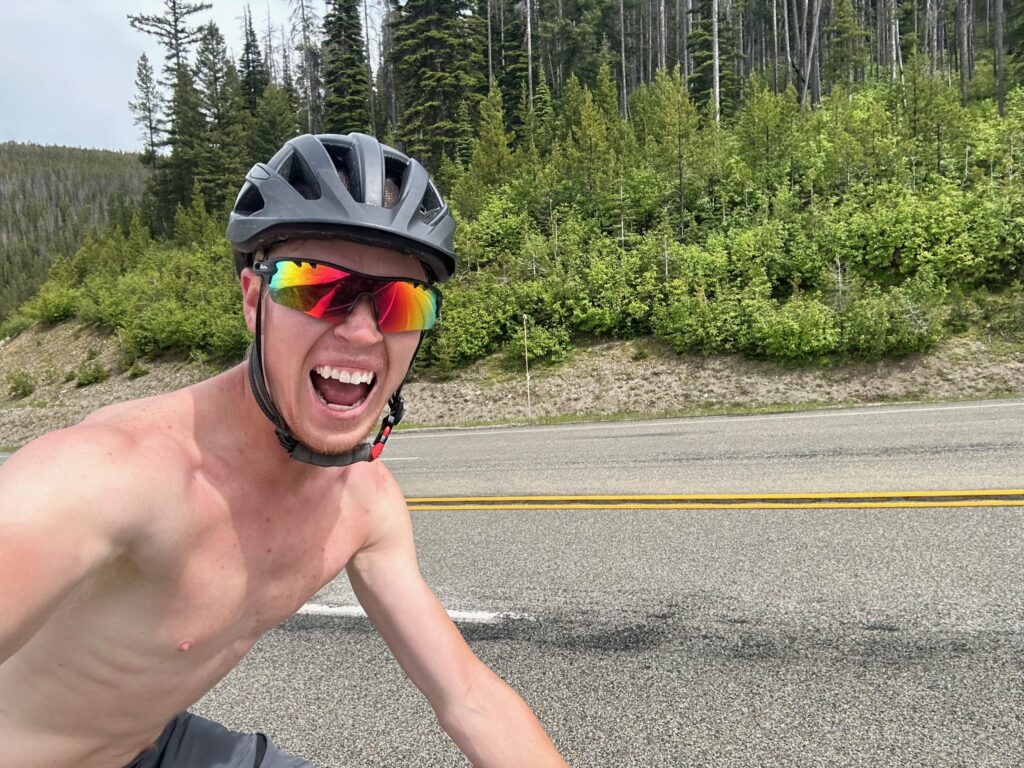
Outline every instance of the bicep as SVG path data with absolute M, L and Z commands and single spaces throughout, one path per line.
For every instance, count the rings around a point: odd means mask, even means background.
M 34 634 L 75 586 L 99 566 L 115 557 L 121 549 L 125 538 L 108 510 L 95 508 L 104 500 L 94 489 L 104 474 L 75 457 L 69 457 L 66 450 L 52 439 L 43 438 L 14 455 L 0 471 L 0 582 L 0 661 L 10 656 Z

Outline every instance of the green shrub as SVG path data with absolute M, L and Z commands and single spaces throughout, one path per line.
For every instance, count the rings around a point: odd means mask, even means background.
M 711 354 L 722 350 L 726 344 L 718 323 L 714 306 L 701 291 L 696 297 L 679 290 L 678 283 L 675 290 L 670 289 L 667 301 L 655 310 L 653 323 L 655 336 L 668 342 L 678 352 L 696 352 Z
M 0 339 L 8 338 L 12 338 L 19 335 L 33 325 L 35 321 L 24 311 L 20 309 L 16 311 L 0 324 Z
M 583 289 L 572 303 L 572 326 L 589 334 L 614 336 L 620 338 L 629 338 L 650 333 L 652 329 L 652 311 L 658 300 L 658 276 L 654 267 L 638 251 L 622 251 L 617 244 L 606 238 L 595 242 L 594 247 L 599 249 L 593 256 L 582 284 Z
M 86 359 L 78 368 L 75 373 L 76 387 L 84 387 L 101 382 L 107 379 L 109 375 L 106 369 L 95 359 Z
M 26 397 L 34 392 L 36 387 L 36 382 L 29 372 L 22 368 L 18 368 L 6 374 L 5 381 L 9 394 L 12 399 L 20 399 Z
M 755 350 L 765 357 L 778 360 L 808 362 L 822 359 L 838 350 L 840 339 L 835 313 L 818 299 L 800 296 L 792 299 L 781 306 L 764 307 L 752 320 L 751 330 L 751 341 Z
M 1024 284 L 1015 283 L 1001 293 L 984 295 L 980 307 L 979 330 L 990 336 L 994 336 L 1004 341 L 1024 341 Z
M 890 347 L 890 307 L 886 297 L 878 292 L 874 291 L 852 302 L 842 314 L 842 347 L 853 356 L 869 359 L 878 359 L 884 356 Z
M 902 287 L 890 289 L 888 295 L 891 328 L 887 353 L 898 355 L 926 351 L 942 338 L 944 321 L 949 309 L 940 304 L 930 302 L 913 291 Z
M 78 305 L 79 295 L 76 290 L 49 282 L 42 287 L 37 295 L 29 304 L 26 310 L 33 319 L 49 324 L 55 324 L 74 316 Z
M 445 374 L 492 351 L 497 345 L 515 313 L 508 289 L 496 281 L 486 279 L 457 285 L 445 291 L 440 324 L 427 334 L 421 356 L 424 363 L 434 373 Z
M 542 326 L 529 326 L 526 336 L 526 349 L 524 349 L 524 332 L 521 325 L 505 345 L 502 355 L 506 366 L 521 370 L 525 368 L 525 351 L 528 350 L 530 364 L 539 363 L 551 364 L 563 361 L 571 347 L 570 335 L 567 329 L 561 327 L 549 328 Z

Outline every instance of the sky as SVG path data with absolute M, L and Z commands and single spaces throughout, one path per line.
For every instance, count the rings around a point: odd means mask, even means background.
M 0 0 L 0 142 L 11 141 L 140 152 L 142 143 L 127 103 L 135 97 L 135 80 L 138 58 L 145 51 L 156 74 L 160 73 L 164 55 L 155 38 L 131 28 L 127 14 L 161 15 L 165 6 L 161 0 Z M 226 39 L 230 53 L 236 61 L 241 50 L 241 18 L 245 3 L 240 0 L 212 0 L 213 9 L 190 17 L 190 21 L 215 21 Z M 257 34 L 262 34 L 269 13 L 276 26 L 288 20 L 288 0 L 253 0 L 252 7 Z

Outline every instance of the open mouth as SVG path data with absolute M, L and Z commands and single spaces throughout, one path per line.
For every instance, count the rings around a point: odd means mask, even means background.
M 365 402 L 373 388 L 376 378 L 374 372 L 364 370 L 339 368 L 331 366 L 320 366 L 309 372 L 314 391 L 322 404 L 333 411 L 348 411 L 356 409 Z

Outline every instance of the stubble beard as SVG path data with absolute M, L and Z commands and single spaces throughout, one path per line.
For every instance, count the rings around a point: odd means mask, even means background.
M 371 442 L 376 437 L 376 429 L 385 414 L 385 406 L 368 409 L 360 421 L 345 431 L 350 431 L 355 434 L 343 435 L 313 436 L 305 434 L 306 430 L 293 428 L 291 430 L 294 437 L 314 451 L 322 455 L 331 456 L 337 456 L 349 453 L 365 443 Z

